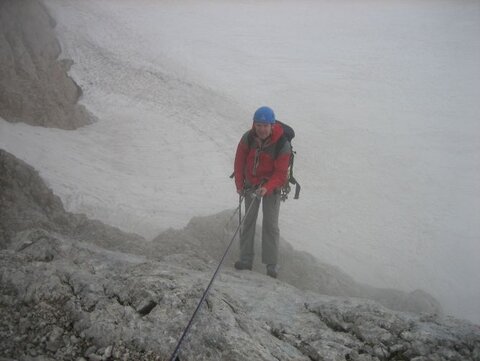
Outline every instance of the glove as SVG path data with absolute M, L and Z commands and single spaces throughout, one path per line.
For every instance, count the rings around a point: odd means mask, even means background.
M 256 192 L 257 196 L 261 197 L 265 196 L 266 192 L 267 194 L 267 189 L 265 187 L 261 187 L 256 190 Z

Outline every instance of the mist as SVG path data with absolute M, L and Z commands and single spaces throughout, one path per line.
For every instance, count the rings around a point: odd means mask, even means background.
M 238 202 L 230 175 L 237 142 L 250 125 L 253 112 L 260 105 L 272 106 L 279 119 L 295 127 L 294 147 L 297 152 L 295 174 L 302 186 L 301 200 L 288 200 L 281 208 L 280 234 L 298 249 L 308 251 L 323 261 L 340 267 L 360 282 L 409 291 L 420 288 L 437 297 L 448 313 L 480 323 L 480 288 L 478 284 L 480 245 L 480 144 L 480 104 L 480 2 L 311 1 L 252 2 L 244 1 L 72 1 L 48 0 L 44 2 L 58 22 L 56 30 L 61 41 L 63 56 L 75 60 L 69 73 L 83 89 L 82 103 L 97 117 L 99 122 L 72 132 L 1 122 L 2 142 L 6 149 L 34 164 L 68 208 L 151 238 L 168 227 L 183 227 L 192 216 L 212 214 L 236 206 Z

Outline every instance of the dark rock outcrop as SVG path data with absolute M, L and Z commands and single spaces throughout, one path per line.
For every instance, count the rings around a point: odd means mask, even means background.
M 53 30 L 55 23 L 41 3 L 36 0 L 1 0 L 0 6 L 0 116 L 11 122 L 23 122 L 33 125 L 66 129 L 74 129 L 92 122 L 93 118 L 82 105 L 76 104 L 81 94 L 81 90 L 67 74 L 72 62 L 68 60 L 58 60 L 61 49 Z
M 143 238 L 137 235 L 127 234 L 113 227 L 105 225 L 98 221 L 88 219 L 85 215 L 66 212 L 60 198 L 49 189 L 40 177 L 37 171 L 27 164 L 0 148 L 0 249 L 7 247 L 17 235 L 23 232 L 33 233 L 29 236 L 35 238 L 35 229 L 64 235 L 79 240 L 89 240 L 101 246 L 105 246 L 111 249 L 131 251 L 130 245 L 144 242 Z

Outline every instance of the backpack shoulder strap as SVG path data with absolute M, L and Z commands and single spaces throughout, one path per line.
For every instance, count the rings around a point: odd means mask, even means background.
M 247 143 L 249 148 L 253 148 L 252 147 L 254 143 L 254 135 L 252 130 L 249 130 L 247 134 Z
M 284 135 L 282 135 L 276 143 L 275 146 L 275 151 L 274 155 L 276 159 L 280 153 L 282 149 L 288 141 L 287 137 Z M 291 143 L 290 146 L 291 148 Z

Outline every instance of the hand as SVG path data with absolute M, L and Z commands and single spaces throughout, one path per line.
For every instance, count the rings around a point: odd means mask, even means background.
M 244 196 L 245 192 L 243 189 L 238 189 L 237 192 L 238 195 L 243 196 Z
M 261 187 L 256 190 L 256 192 L 257 196 L 262 197 L 267 193 L 267 189 L 265 187 Z

